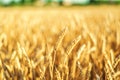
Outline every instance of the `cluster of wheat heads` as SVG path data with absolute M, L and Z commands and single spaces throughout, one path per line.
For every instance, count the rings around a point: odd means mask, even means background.
M 80 16 L 78 11 L 74 12 L 76 13 L 66 13 L 65 11 L 64 15 L 60 12 L 56 13 L 60 16 L 56 16 L 51 12 L 49 16 L 46 14 L 39 14 L 41 15 L 33 13 L 28 14 L 27 12 L 21 13 L 4 14 L 0 20 L 1 21 L 0 28 L 0 80 L 56 80 L 119 80 L 120 78 L 120 22 L 120 18 L 119 14 L 120 12 L 107 13 L 105 14 L 94 11 L 92 12 L 89 11 L 89 15 L 87 12 L 80 12 L 81 14 Z M 42 16 L 42 20 L 46 19 L 46 23 L 44 21 L 40 23 L 39 21 Z M 67 27 L 64 28 L 64 24 L 68 24 Z M 62 20 L 64 21 L 60 23 L 61 19 Z M 37 17 L 33 15 L 33 14 L 37 15 Z M 54 26 L 55 27 L 50 27 L 50 26 Z M 51 19 L 52 16 L 52 21 Z
M 64 42 L 62 42 L 64 38 L 67 31 L 67 28 L 63 29 L 65 30 L 62 30 L 57 39 L 53 47 L 49 48 L 47 43 L 45 43 L 46 39 L 44 38 L 45 34 L 43 37 L 44 40 L 39 40 L 41 45 L 41 47 L 36 41 L 37 36 L 33 36 L 33 40 L 31 42 L 27 42 L 25 39 L 26 43 L 21 41 L 16 43 L 13 43 L 17 41 L 13 41 L 9 43 L 7 40 L 7 37 L 3 32 L 0 37 L 1 44 L 0 49 L 1 47 L 0 56 L 0 79 L 2 80 L 13 79 L 22 80 L 20 79 L 28 80 L 30 79 L 50 80 L 91 80 L 95 79 L 99 80 L 103 79 L 107 80 L 120 79 L 120 75 L 119 66 L 120 56 L 115 57 L 113 49 L 106 49 L 106 41 L 105 37 L 101 37 L 102 43 L 101 45 L 98 49 L 97 45 L 92 47 L 91 46 L 89 40 L 87 44 L 82 41 L 82 35 L 81 35 L 76 38 L 65 47 L 61 44 Z M 91 33 L 91 35 L 89 35 L 89 37 L 94 43 L 94 37 Z M 96 53 L 100 53 L 98 52 L 102 53 L 102 54 L 98 56 Z M 23 39 L 24 36 L 21 35 Z M 118 53 L 118 49 L 117 52 L 115 53 Z

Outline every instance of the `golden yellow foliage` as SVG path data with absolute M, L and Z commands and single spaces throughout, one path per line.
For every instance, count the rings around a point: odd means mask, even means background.
M 120 13 L 119 6 L 103 6 L 97 7 L 99 6 L 91 7 L 92 6 L 84 8 L 85 7 L 69 8 L 56 8 L 52 9 L 48 8 L 30 8 L 32 9 L 26 8 L 25 9 L 19 8 L 8 8 L 0 9 L 0 80 L 119 80 L 120 78 L 120 21 Z

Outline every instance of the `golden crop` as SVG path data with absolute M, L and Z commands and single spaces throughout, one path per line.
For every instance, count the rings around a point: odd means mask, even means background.
M 120 13 L 119 6 L 94 6 L 96 7 L 66 8 L 39 8 L 10 8 L 6 9 L 1 8 L 0 11 L 0 80 L 119 80 L 120 78 Z

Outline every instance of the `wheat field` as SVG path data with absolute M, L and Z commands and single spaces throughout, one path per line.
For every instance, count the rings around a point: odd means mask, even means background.
M 120 6 L 86 6 L 82 7 L 76 7 L 68 8 L 70 7 L 63 8 L 65 7 L 57 8 L 28 8 L 30 7 L 22 8 L 0 8 L 0 80 L 120 80 Z

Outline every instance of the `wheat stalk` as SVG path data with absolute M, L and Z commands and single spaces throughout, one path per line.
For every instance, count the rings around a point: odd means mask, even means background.
M 67 55 L 70 55 L 71 52 L 77 43 L 80 41 L 81 37 L 82 36 L 79 36 L 69 44 L 66 51 Z

